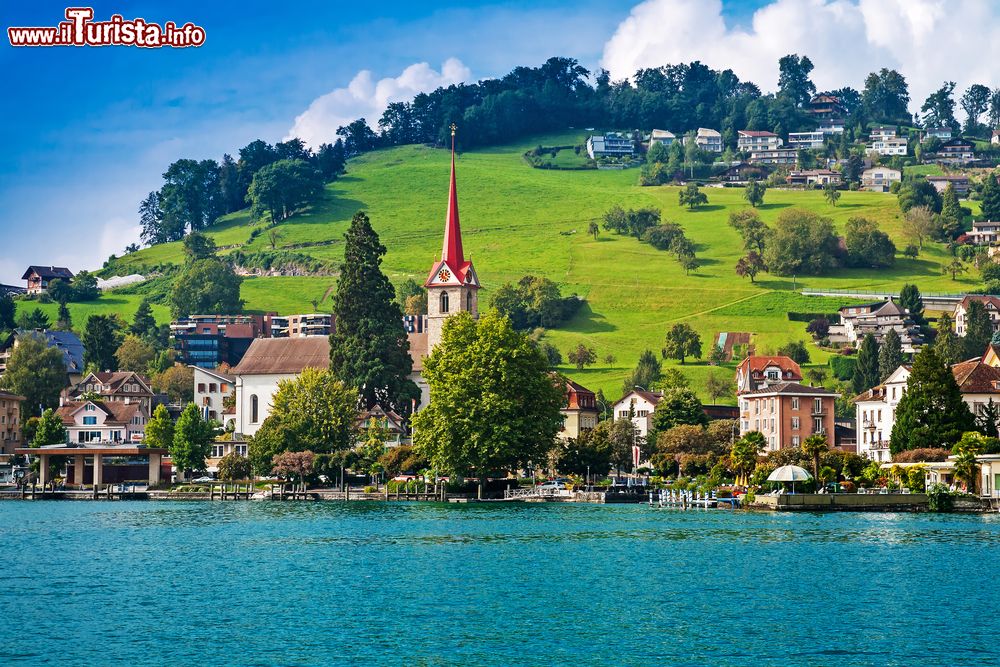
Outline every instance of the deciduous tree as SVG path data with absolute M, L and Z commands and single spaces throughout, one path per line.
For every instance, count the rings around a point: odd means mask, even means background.
M 677 323 L 666 334 L 662 355 L 666 359 L 676 359 L 683 365 L 687 357 L 702 358 L 701 338 L 687 323 Z
M 173 440 L 170 449 L 170 455 L 174 465 L 178 470 L 188 473 L 205 468 L 205 461 L 209 454 L 213 435 L 213 429 L 201 416 L 199 409 L 194 403 L 189 403 L 182 412 L 176 423 Z

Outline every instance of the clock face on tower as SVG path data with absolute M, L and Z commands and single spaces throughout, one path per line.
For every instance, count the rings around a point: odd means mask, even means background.
M 439 281 L 443 282 L 447 282 L 451 279 L 451 275 L 448 269 L 442 268 L 438 274 Z

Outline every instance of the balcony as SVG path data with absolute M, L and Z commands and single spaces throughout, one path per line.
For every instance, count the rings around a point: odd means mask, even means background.
M 885 450 L 889 449 L 889 441 L 885 440 L 881 440 L 876 442 L 872 442 L 867 445 L 870 450 Z

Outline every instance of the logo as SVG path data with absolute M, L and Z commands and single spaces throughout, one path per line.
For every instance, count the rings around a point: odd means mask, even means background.
M 160 25 L 141 18 L 125 19 L 121 14 L 113 14 L 108 21 L 94 21 L 94 10 L 90 7 L 70 7 L 65 10 L 65 20 L 54 27 L 7 27 L 7 34 L 12 47 L 96 46 L 131 46 L 143 48 L 171 47 L 175 48 L 198 47 L 205 43 L 206 36 L 205 29 L 190 22 L 178 27 L 172 20 Z

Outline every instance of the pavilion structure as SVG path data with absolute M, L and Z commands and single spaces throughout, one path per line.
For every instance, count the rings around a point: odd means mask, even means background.
M 105 466 L 118 466 L 123 460 L 128 462 L 130 468 L 143 468 L 136 464 L 136 459 L 146 459 L 146 481 L 149 486 L 159 484 L 162 478 L 161 469 L 167 450 L 162 448 L 153 448 L 131 444 L 95 443 L 81 443 L 79 444 L 61 444 L 32 448 L 20 448 L 15 450 L 16 454 L 39 458 L 39 482 L 43 487 L 52 481 L 49 477 L 49 459 L 54 456 L 67 457 L 67 484 L 79 487 L 87 485 L 98 487 L 104 484 L 126 481 L 133 482 L 142 480 L 131 479 L 125 480 L 106 477 Z

